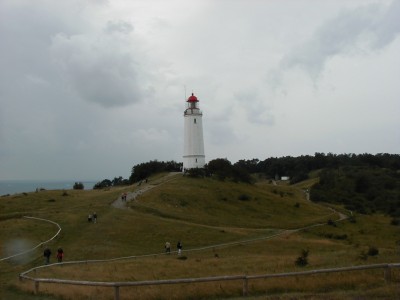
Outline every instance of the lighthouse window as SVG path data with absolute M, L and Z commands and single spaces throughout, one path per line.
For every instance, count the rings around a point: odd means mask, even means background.
M 196 119 L 194 119 L 194 124 L 196 124 Z

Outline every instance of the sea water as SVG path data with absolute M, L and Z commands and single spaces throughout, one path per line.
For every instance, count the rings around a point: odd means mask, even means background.
M 37 189 L 54 190 L 68 190 L 72 189 L 76 181 L 55 181 L 33 180 L 0 180 L 0 196 L 9 194 L 9 195 L 26 192 L 33 192 Z M 83 183 L 85 191 L 93 188 L 97 181 L 91 181 L 78 181 Z

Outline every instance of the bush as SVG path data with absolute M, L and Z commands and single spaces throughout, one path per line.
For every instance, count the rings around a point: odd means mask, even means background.
M 243 194 L 239 196 L 238 199 L 242 201 L 246 201 L 250 200 L 250 196 L 246 195 L 247 194 Z
M 94 185 L 93 189 L 98 189 L 107 188 L 111 186 L 112 186 L 112 181 L 108 179 L 104 179 L 103 181 L 99 182 L 98 182 Z
M 390 224 L 396 226 L 400 224 L 400 220 L 395 218 L 392 219 Z
M 347 234 L 339 234 L 337 235 L 333 235 L 333 238 L 339 240 L 346 240 L 348 238 Z
M 75 182 L 74 186 L 73 187 L 74 190 L 83 190 L 84 188 L 84 186 L 82 182 Z
M 369 256 L 375 256 L 379 254 L 379 250 L 375 247 L 370 246 L 367 253 Z
M 327 223 L 329 225 L 335 227 L 337 227 L 336 223 L 332 220 L 330 218 Z
M 350 223 L 356 223 L 357 221 L 354 215 L 351 215 L 348 219 Z
M 193 169 L 188 169 L 186 173 L 187 173 L 189 177 L 191 177 L 196 178 L 201 177 L 201 178 L 205 176 L 205 170 L 201 168 L 191 168 Z
M 308 258 L 309 250 L 307 249 L 308 250 L 303 249 L 301 253 L 301 257 L 300 255 L 296 260 L 295 263 L 297 266 L 306 266 L 308 263 Z

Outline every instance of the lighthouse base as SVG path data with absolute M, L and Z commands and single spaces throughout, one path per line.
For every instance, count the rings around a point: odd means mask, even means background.
M 187 156 L 183 156 L 183 170 L 184 172 L 189 169 L 198 168 L 204 168 L 205 164 L 205 155 L 185 155 Z

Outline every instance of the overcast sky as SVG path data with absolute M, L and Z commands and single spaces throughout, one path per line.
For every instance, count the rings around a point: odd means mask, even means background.
M 333 153 L 400 153 L 400 1 L 372 0 L 329 1 L 309 0 L 197 0 L 185 1 L 71 0 L 67 1 L 41 0 L 0 0 L 0 179 L 50 179 L 97 180 L 122 176 L 128 179 L 133 165 L 156 159 L 182 161 L 183 149 L 183 113 L 186 106 L 185 98 L 194 92 L 203 111 L 203 124 L 206 161 L 225 157 L 233 163 L 241 159 L 312 155 L 316 152 Z

